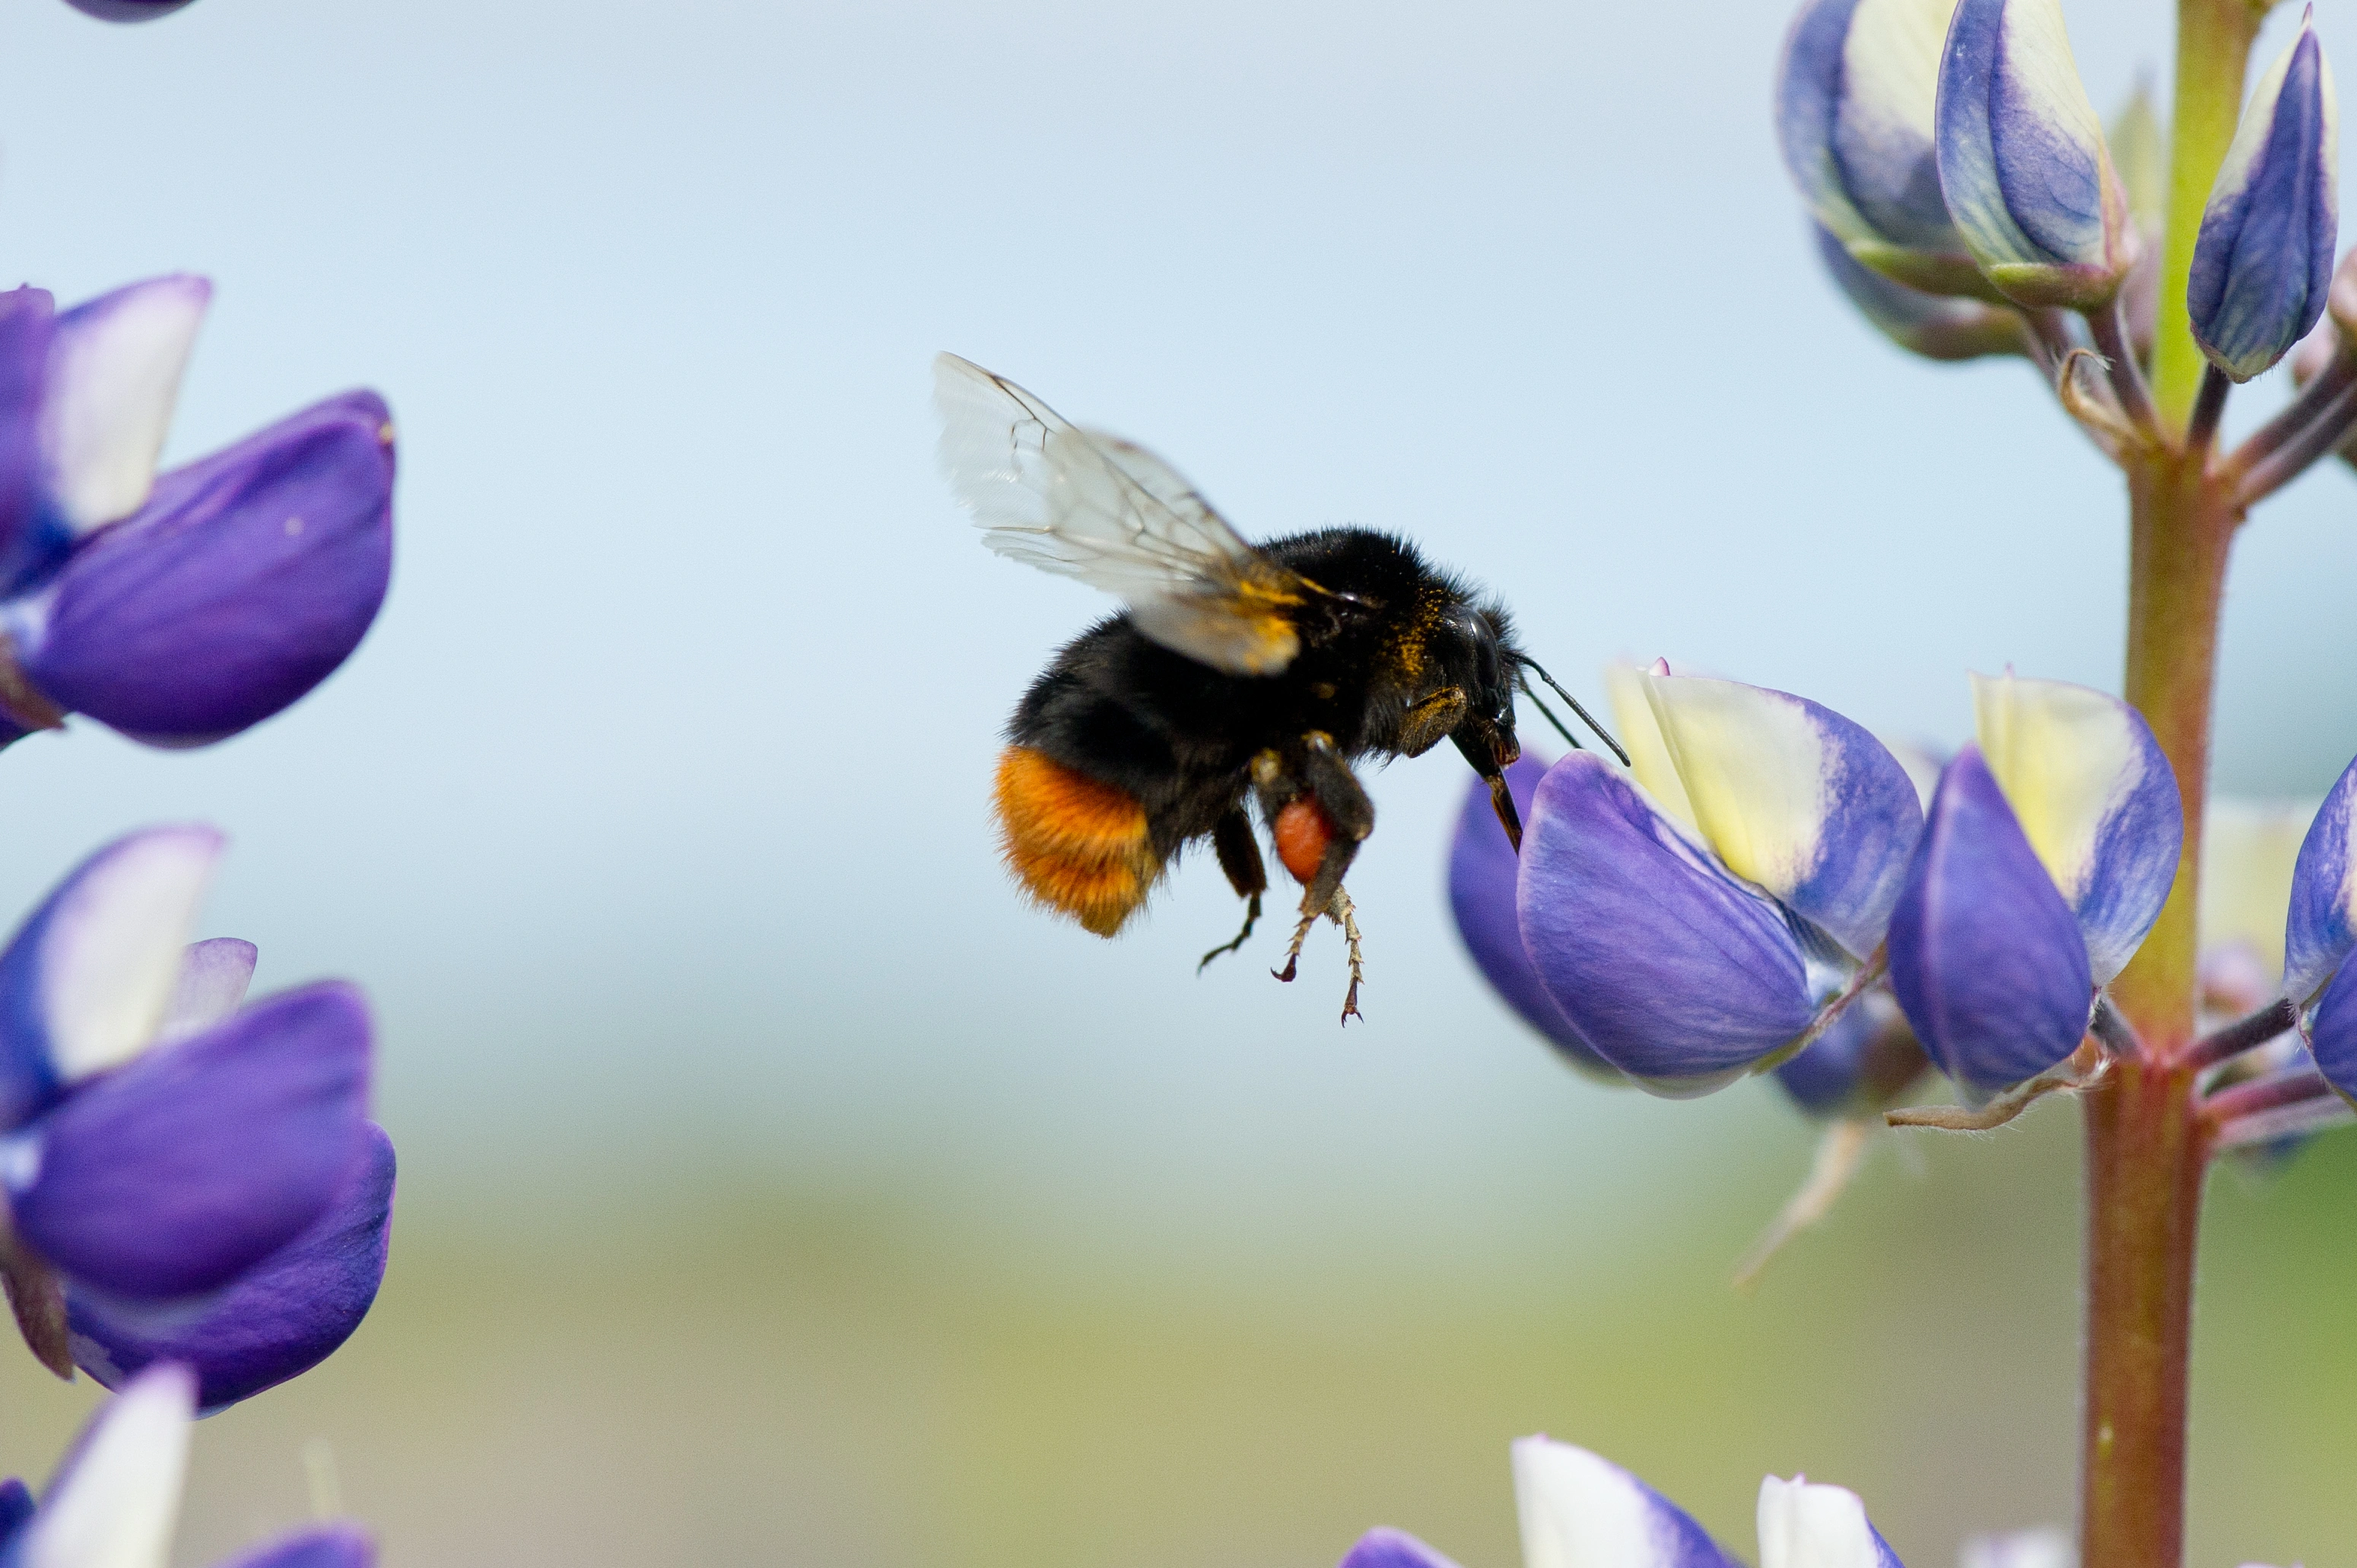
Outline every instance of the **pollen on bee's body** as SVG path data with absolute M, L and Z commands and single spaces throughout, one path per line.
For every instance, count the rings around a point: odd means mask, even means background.
M 1003 751 L 996 772 L 996 797 L 1005 861 L 1029 895 L 1042 905 L 1068 915 L 1095 934 L 1111 937 L 1143 902 L 1164 867 L 1151 845 L 1144 807 L 1125 790 L 1079 774 L 1033 747 L 1011 745 Z

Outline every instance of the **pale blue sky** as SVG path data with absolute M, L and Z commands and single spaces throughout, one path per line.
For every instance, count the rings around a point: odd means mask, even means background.
M 987 555 L 931 472 L 927 360 L 950 347 L 1166 454 L 1254 535 L 1345 521 L 1404 530 L 1509 596 L 1537 654 L 1591 693 L 1603 660 L 1660 654 L 1810 694 L 1879 728 L 1959 738 L 1967 665 L 2115 682 L 2123 550 L 2116 481 L 2015 365 L 1943 371 L 1903 360 L 1850 317 L 1816 273 L 1768 129 L 1781 5 L 1357 5 L 1229 0 L 1148 10 L 1055 0 L 784 5 L 712 0 L 522 6 L 213 0 L 145 29 L 105 29 L 44 0 L 7 0 L 0 34 L 0 266 L 73 298 L 159 270 L 203 270 L 220 285 L 173 447 L 190 456 L 349 383 L 382 389 L 403 432 L 398 564 L 385 616 L 347 671 L 289 714 L 214 752 L 157 757 L 90 730 L 8 755 L 0 905 L 20 909 L 82 850 L 135 822 L 199 814 L 236 839 L 207 930 L 259 940 L 265 984 L 350 972 L 381 1003 L 385 1101 L 414 1201 L 617 1187 L 698 1161 L 785 1179 L 1015 1196 L 1044 1224 L 1187 1227 L 1253 1193 L 1250 1224 L 1280 1241 L 1372 1229 L 1439 1248 L 1511 1193 L 1623 1192 L 1635 1148 L 1656 1177 L 1678 1139 L 1800 1140 L 1752 1085 L 1695 1107 L 1604 1094 L 1563 1073 L 1481 991 L 1445 927 L 1437 865 L 1462 770 L 1438 755 L 1375 779 L 1382 824 L 1355 879 L 1372 965 L 1364 1029 L 1336 1030 L 1340 955 L 1321 935 L 1290 991 L 1265 977 L 1275 939 L 1197 981 L 1193 957 L 1232 929 L 1233 903 L 1206 863 L 1189 866 L 1143 929 L 1112 946 L 1024 910 L 996 869 L 985 801 L 997 725 L 1048 651 L 1104 607 L 1086 591 Z M 2357 745 L 2346 592 L 2357 571 L 2357 478 L 2330 471 L 2267 509 L 2242 549 L 2226 640 L 2221 775 L 2242 788 L 2317 791 Z M 2161 5 L 2076 0 L 2070 16 L 2098 105 L 2165 60 Z

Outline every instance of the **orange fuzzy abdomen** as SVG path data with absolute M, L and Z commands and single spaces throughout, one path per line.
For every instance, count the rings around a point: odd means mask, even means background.
M 1313 881 L 1333 833 L 1326 815 L 1313 800 L 1304 795 L 1290 801 L 1279 810 L 1272 832 L 1278 857 L 1288 872 L 1305 886 Z
M 1031 747 L 1011 745 L 1002 752 L 996 773 L 996 798 L 1005 861 L 1030 896 L 1042 905 L 1069 915 L 1092 933 L 1111 937 L 1144 901 L 1163 867 L 1152 849 L 1145 808 L 1127 792 L 1077 773 Z

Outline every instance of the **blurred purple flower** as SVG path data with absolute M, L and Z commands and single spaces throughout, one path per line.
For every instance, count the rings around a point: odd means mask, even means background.
M 220 739 L 271 716 L 312 689 L 350 653 L 373 619 L 387 587 L 391 558 L 392 425 L 382 400 L 363 391 L 327 400 L 228 449 L 159 477 L 155 472 L 185 364 L 211 292 L 205 280 L 182 274 L 133 285 L 58 315 L 47 292 L 28 287 L 0 295 L 0 746 L 79 711 L 148 745 L 186 747 Z
M 0 953 L 0 1200 L 8 1224 L 0 1255 L 27 1340 L 54 1370 L 70 1370 L 70 1322 L 88 1365 L 105 1382 L 166 1352 L 192 1360 L 205 1377 L 208 1406 L 228 1402 L 309 1367 L 351 1331 L 382 1278 L 383 1208 L 390 1202 L 391 1151 L 365 1119 L 372 1026 L 360 993 L 343 983 L 318 983 L 242 1006 L 255 950 L 231 939 L 186 945 L 186 935 L 223 843 L 218 832 L 196 826 L 145 830 L 102 849 L 74 870 Z
M 192 0 L 68 0 L 68 4 L 86 15 L 107 22 L 128 23 L 153 20 L 170 14 L 190 4 Z

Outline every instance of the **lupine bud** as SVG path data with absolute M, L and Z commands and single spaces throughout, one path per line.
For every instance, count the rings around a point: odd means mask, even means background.
M 74 1287 L 67 1291 L 70 1348 L 76 1363 L 105 1387 L 116 1388 L 152 1363 L 172 1360 L 190 1367 L 199 1376 L 198 1408 L 210 1414 L 307 1371 L 341 1346 L 366 1316 L 380 1288 L 387 1262 L 395 1171 L 393 1145 L 382 1128 L 369 1123 L 362 1155 L 325 1212 L 306 1231 L 246 1271 L 230 1287 L 197 1301 L 136 1302 Z
M 1778 129 L 1783 157 L 1816 222 L 1864 265 L 1890 279 L 1938 295 L 1986 295 L 1987 286 L 1952 222 L 1941 193 L 1932 143 L 1934 94 L 1941 48 L 1956 0 L 1808 0 L 1789 32 L 1778 72 Z
M 1498 819 L 1487 786 L 1475 779 L 1460 810 L 1449 861 L 1448 888 L 1451 909 L 1459 936 L 1481 974 L 1513 1011 L 1540 1034 L 1576 1069 L 1606 1080 L 1620 1081 L 1623 1076 L 1588 1047 L 1548 994 L 1523 946 L 1516 905 L 1519 858 Z M 1534 796 L 1547 766 L 1528 750 L 1504 771 L 1521 821 L 1530 821 Z
M 67 0 L 74 8 L 91 16 L 109 22 L 126 23 L 152 20 L 170 14 L 190 4 L 192 0 Z
M 1738 1560 L 1717 1544 L 1695 1520 L 1631 1473 L 1586 1450 L 1539 1436 L 1518 1439 L 1512 1444 L 1512 1466 L 1525 1568 L 1740 1568 Z
M 1517 899 L 1524 947 L 1548 995 L 1588 1046 L 1635 1080 L 1662 1092 L 1701 1093 L 1769 1059 L 1805 1031 L 1821 1004 L 1880 941 L 1921 816 L 1913 788 L 1898 761 L 1862 727 L 1805 699 L 1733 682 L 1630 672 L 1616 677 L 1616 694 L 1637 685 L 1644 701 L 1615 708 L 1636 765 L 1636 784 L 1591 754 L 1576 752 L 1556 764 L 1537 789 L 1522 853 Z
M 1971 299 L 1931 295 L 1896 282 L 1861 264 L 1833 233 L 1819 225 L 1814 231 L 1819 256 L 1837 285 L 1867 321 L 1900 348 L 1934 360 L 1953 362 L 1996 355 L 2021 355 L 2027 349 L 2024 322 L 2013 310 Z
M 1899 1559 L 1871 1524 L 1858 1495 L 1840 1487 L 1808 1483 L 1803 1476 L 1787 1482 L 1770 1475 L 1763 1479 L 1756 1510 L 1761 1568 L 1901 1568 Z
M 1363 1535 L 1345 1556 L 1338 1568 L 1458 1568 L 1458 1564 L 1415 1537 L 1394 1529 L 1377 1528 Z
M 2337 234 L 2336 105 L 2331 74 L 2312 26 L 2312 12 L 2295 40 L 2261 80 L 2246 108 L 2206 205 L 2192 259 L 2187 297 L 2192 333 L 2212 364 L 2238 383 L 2276 364 L 2314 325 L 2325 309 Z
M 1939 71 L 1934 138 L 1941 187 L 1953 221 L 1984 274 L 2001 294 L 2027 306 L 2093 309 L 2109 306 L 2136 257 L 2136 244 L 2125 194 L 2105 147 L 2101 125 L 2075 70 L 2059 0 L 1960 0 Z
M 2286 928 L 2284 993 L 2298 1009 L 2317 1067 L 2342 1095 L 2357 1102 L 2357 966 L 2347 961 L 2357 942 L 2357 856 L 2352 854 L 2352 817 L 2357 807 L 2357 761 L 2352 761 L 2324 800 L 2302 843 L 2296 864 Z
M 1971 1094 L 1985 1095 L 2043 1072 L 2069 1056 L 2085 1032 L 2094 992 L 2125 966 L 2167 900 L 2182 840 L 2181 812 L 2173 775 L 2144 720 L 2125 703 L 2085 687 L 2007 677 L 1974 680 L 1979 745 L 1965 746 L 1944 770 L 1891 922 L 1889 947 L 1892 990 L 1932 1059 Z

